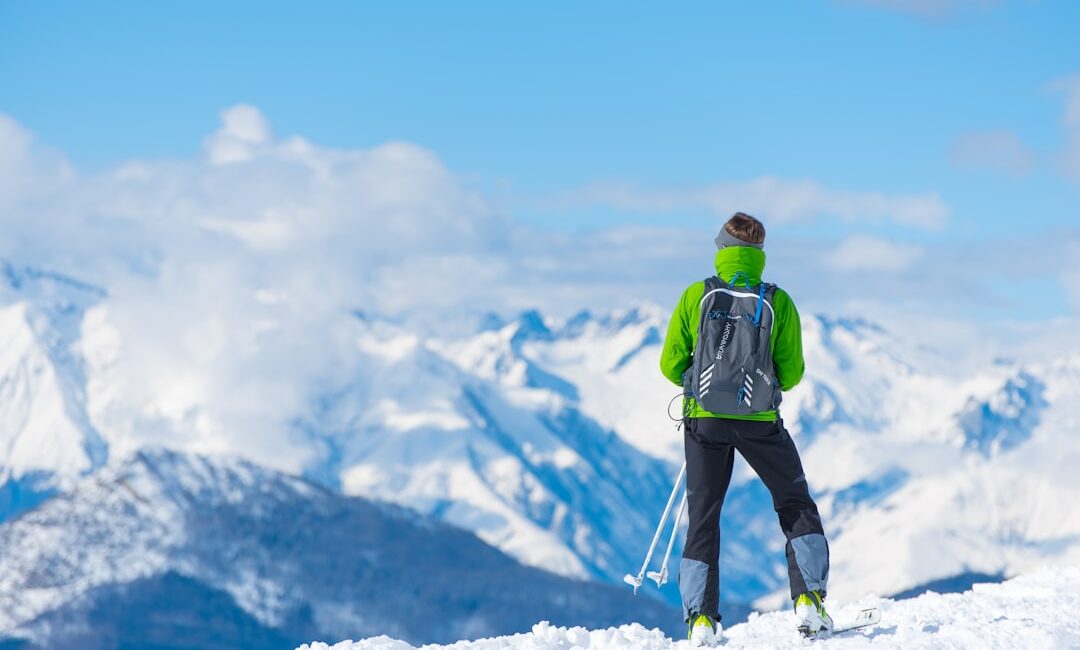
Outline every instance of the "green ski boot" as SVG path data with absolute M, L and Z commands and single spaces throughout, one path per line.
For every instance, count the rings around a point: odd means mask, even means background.
M 794 610 L 799 622 L 798 630 L 805 636 L 812 637 L 824 632 L 830 632 L 834 626 L 831 618 L 825 609 L 820 591 L 815 590 L 799 595 L 794 602 Z
M 718 621 L 713 621 L 708 615 L 697 615 L 691 617 L 690 625 L 688 635 L 689 642 L 692 647 L 713 647 L 719 645 L 722 633 L 722 629 Z

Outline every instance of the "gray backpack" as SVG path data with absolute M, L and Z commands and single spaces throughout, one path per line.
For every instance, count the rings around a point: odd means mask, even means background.
M 774 322 L 773 301 L 776 285 L 763 283 L 752 287 L 744 274 L 738 273 L 730 284 L 715 276 L 705 279 L 705 290 L 700 306 L 697 344 L 691 366 L 684 375 L 684 392 L 694 397 L 705 410 L 718 414 L 743 415 L 775 409 L 781 401 L 781 392 L 776 380 L 771 347 L 771 334 Z M 741 278 L 745 287 L 737 287 Z

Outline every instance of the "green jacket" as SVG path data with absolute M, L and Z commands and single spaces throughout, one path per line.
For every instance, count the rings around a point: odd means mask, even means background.
M 661 372 L 674 383 L 682 387 L 684 371 L 690 367 L 696 346 L 700 316 L 700 302 L 704 294 L 704 282 L 700 281 L 685 289 L 670 320 L 660 360 Z M 776 374 L 781 390 L 786 392 L 798 384 L 804 373 L 800 319 L 794 304 L 789 295 L 778 287 L 774 293 L 773 306 L 775 317 L 770 341 Z M 714 258 L 717 276 L 729 283 L 740 270 L 747 275 L 751 284 L 759 284 L 765 264 L 765 255 L 762 250 L 751 247 L 736 246 L 719 250 Z M 723 415 L 705 411 L 691 396 L 684 400 L 684 412 L 690 417 L 712 417 L 736 419 L 775 421 L 778 413 L 774 410 L 745 415 Z

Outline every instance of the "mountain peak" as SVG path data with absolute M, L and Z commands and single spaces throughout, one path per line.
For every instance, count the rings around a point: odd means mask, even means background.
M 82 296 L 81 302 L 86 300 L 95 301 L 106 297 L 107 292 L 103 289 L 63 274 L 27 266 L 19 266 L 0 258 L 0 291 L 10 294 L 21 294 L 27 297 L 44 297 L 55 298 L 59 296 Z
M 539 340 L 550 340 L 552 337 L 552 332 L 542 314 L 538 310 L 533 309 L 522 312 L 515 321 L 516 327 L 511 343 L 518 344 L 526 341 Z

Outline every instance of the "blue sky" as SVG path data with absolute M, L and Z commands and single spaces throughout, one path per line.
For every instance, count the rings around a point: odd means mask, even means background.
M 825 200 L 776 223 L 769 233 L 796 238 L 871 236 L 924 247 L 993 246 L 1020 228 L 1029 239 L 1073 237 L 1080 221 L 1080 171 L 1063 161 L 1080 138 L 1064 121 L 1080 69 L 1080 2 L 954 0 L 837 0 L 826 2 L 726 3 L 253 3 L 0 3 L 0 109 L 85 173 L 96 173 L 135 159 L 191 159 L 216 127 L 220 110 L 241 102 L 258 107 L 278 135 L 300 134 L 313 142 L 337 148 L 365 148 L 400 139 L 430 149 L 464 184 L 481 192 L 514 220 L 535 229 L 575 233 L 635 225 L 714 229 L 724 209 L 699 199 L 700 190 L 768 178 L 812 183 L 828 191 L 891 197 L 932 196 L 948 214 L 928 225 L 890 216 L 862 217 L 863 200 L 844 218 Z M 1069 313 L 1056 265 L 1042 281 L 1043 316 Z

